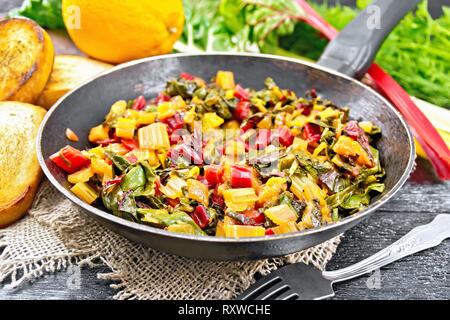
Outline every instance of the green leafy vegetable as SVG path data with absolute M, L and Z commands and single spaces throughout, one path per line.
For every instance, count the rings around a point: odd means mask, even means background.
M 305 152 L 301 151 L 296 151 L 295 154 L 297 160 L 300 166 L 310 173 L 312 176 L 316 178 L 321 175 L 331 170 L 332 169 L 330 165 L 325 163 L 321 163 L 321 162 L 314 158 L 309 154 Z
M 175 45 L 174 50 L 182 52 L 219 51 L 250 52 L 260 52 L 313 60 L 318 58 L 327 44 L 327 40 L 320 36 L 318 32 L 301 21 L 305 14 L 295 1 L 287 0 L 183 0 L 185 19 L 185 24 L 182 36 Z M 409 13 L 393 31 L 380 49 L 375 61 L 385 70 L 410 94 L 440 106 L 450 108 L 450 7 L 443 6 L 443 15 L 437 19 L 432 18 L 427 9 L 427 0 L 423 0 L 415 13 Z M 61 11 L 61 0 L 25 0 L 21 7 L 10 11 L 9 17 L 21 16 L 31 18 L 44 27 L 51 28 L 64 27 Z M 369 4 L 371 0 L 357 0 L 357 9 L 338 4 L 330 5 L 326 0 L 321 4 L 310 1 L 311 6 L 330 23 L 339 30 L 355 17 L 359 11 Z
M 155 224 L 159 224 L 163 225 L 167 227 L 174 224 L 181 223 L 186 223 L 192 225 L 194 228 L 195 235 L 207 235 L 192 219 L 189 215 L 184 212 L 180 211 L 175 212 L 170 214 L 166 213 L 162 213 L 157 211 L 153 209 L 137 209 L 137 212 L 145 217 L 145 220 L 151 221 Z
M 357 184 L 353 184 L 341 191 L 334 194 L 327 198 L 327 203 L 330 208 L 336 208 L 340 206 L 351 196 L 358 190 L 358 186 Z
M 328 188 L 334 192 L 338 192 L 343 190 L 344 189 L 349 186 L 350 182 L 346 179 L 341 176 L 336 170 L 329 170 L 329 171 L 325 173 L 320 176 L 320 181 L 325 184 Z
M 302 214 L 303 210 L 304 210 L 306 205 L 303 201 L 295 200 L 293 194 L 287 191 L 286 191 L 281 194 L 280 199 L 278 203 L 278 205 L 285 204 L 289 206 L 291 210 L 295 212 L 299 218 Z
M 122 191 L 127 191 L 131 190 L 133 191 L 138 190 L 145 185 L 146 181 L 146 176 L 143 168 L 139 165 L 130 170 L 125 176 L 122 180 L 120 184 Z
M 129 191 L 120 193 L 118 209 L 119 211 L 119 216 L 125 219 L 132 221 L 139 221 L 139 219 L 137 215 L 135 198 L 131 189 Z
M 117 216 L 119 211 L 118 212 L 119 200 L 119 194 L 121 191 L 119 185 L 115 185 L 112 190 L 103 189 L 102 192 L 102 200 L 105 207 L 113 212 L 113 214 Z
M 189 81 L 182 78 L 180 79 L 172 79 L 166 82 L 166 93 L 171 96 L 181 95 L 180 96 L 185 99 L 192 97 L 194 93 L 197 89 L 197 84 L 193 81 Z
M 186 21 L 182 36 L 175 45 L 174 50 L 184 52 L 216 51 L 253 52 L 262 52 L 302 58 L 294 53 L 284 49 L 278 45 L 278 36 L 290 34 L 294 32 L 296 21 L 305 15 L 303 11 L 293 0 L 260 0 L 256 1 L 226 0 L 221 1 L 213 0 L 196 1 L 192 0 L 183 0 Z
M 342 208 L 345 209 L 349 210 L 354 209 L 361 210 L 368 206 L 370 203 L 370 199 L 369 192 L 372 191 L 376 191 L 380 193 L 384 192 L 385 186 L 385 185 L 381 183 L 374 183 L 366 188 L 363 194 L 354 194 L 347 198 L 341 205 Z
M 123 172 L 132 164 L 126 158 L 116 153 L 106 150 L 105 153 L 106 157 L 111 160 L 115 167 L 121 171 L 122 172 Z
M 157 176 L 154 172 L 152 168 L 149 164 L 148 161 L 144 160 L 146 161 L 140 161 L 139 163 L 142 167 L 144 169 L 146 181 L 145 186 L 141 192 L 137 193 L 136 192 L 136 196 L 149 196 L 154 193 L 153 191 L 155 186 L 154 184 L 157 178 Z
M 434 104 L 450 108 L 450 7 L 443 6 L 443 15 L 437 19 L 433 19 L 428 11 L 428 1 L 424 0 L 414 13 L 409 13 L 392 32 L 378 51 L 375 62 L 394 78 L 409 94 L 426 100 Z M 339 5 L 331 7 L 325 2 L 320 5 L 311 2 L 312 7 L 333 26 L 340 30 L 357 15 L 357 13 L 371 2 L 367 0 L 358 0 L 356 9 Z M 315 44 L 314 52 L 321 52 L 320 43 Z M 320 54 L 315 57 L 310 55 L 311 59 L 317 59 Z
M 214 51 L 246 51 L 238 49 L 239 45 L 245 46 L 245 43 L 238 43 L 232 40 L 234 33 L 227 28 L 224 19 L 219 13 L 219 6 L 220 2 L 215 0 L 205 0 L 201 1 L 189 0 L 183 0 L 183 4 L 185 17 L 185 23 L 182 36 L 173 48 L 178 51 L 185 52 Z M 247 42 L 247 38 L 242 38 Z

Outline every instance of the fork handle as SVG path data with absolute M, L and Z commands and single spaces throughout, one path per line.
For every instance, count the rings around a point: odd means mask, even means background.
M 440 214 L 435 217 L 433 221 L 428 224 L 416 227 L 399 240 L 368 258 L 350 266 L 342 269 L 331 271 L 325 271 L 322 273 L 323 277 L 334 282 L 338 282 L 354 278 L 377 269 L 404 257 L 429 248 L 439 245 L 442 241 L 450 236 L 450 214 Z

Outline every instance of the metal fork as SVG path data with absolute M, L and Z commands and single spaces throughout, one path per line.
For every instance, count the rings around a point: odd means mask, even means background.
M 428 224 L 416 227 L 399 240 L 368 258 L 348 267 L 339 270 L 329 271 L 321 271 L 311 266 L 301 263 L 291 264 L 280 268 L 266 276 L 263 277 L 237 297 L 238 300 L 299 300 L 322 299 L 334 296 L 334 292 L 332 286 L 333 283 L 351 279 L 370 272 L 402 258 L 420 251 L 439 245 L 442 241 L 450 236 L 450 214 L 439 214 Z

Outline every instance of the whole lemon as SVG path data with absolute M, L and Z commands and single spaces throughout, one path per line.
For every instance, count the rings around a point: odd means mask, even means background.
M 94 58 L 114 64 L 150 56 L 170 53 L 174 44 L 181 35 L 184 22 L 182 0 L 62 0 L 62 13 L 66 28 L 72 40 L 81 51 Z

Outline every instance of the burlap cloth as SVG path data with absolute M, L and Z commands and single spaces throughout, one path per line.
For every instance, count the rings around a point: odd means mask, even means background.
M 255 273 L 266 274 L 284 264 L 298 262 L 309 263 L 322 270 L 334 253 L 339 243 L 339 236 L 310 249 L 279 258 L 246 262 L 219 262 L 194 260 L 164 253 L 136 244 L 106 229 L 90 218 L 80 214 L 73 204 L 55 189 L 48 180 L 44 178 L 32 208 L 28 215 L 10 227 L 0 230 L 0 281 L 6 289 L 19 287 L 23 282 L 41 276 L 45 273 L 60 271 L 72 264 L 80 266 L 90 266 L 103 265 L 108 267 L 112 272 L 99 274 L 97 278 L 113 280 L 112 286 L 118 290 L 115 299 L 231 299 L 248 287 L 254 280 Z

